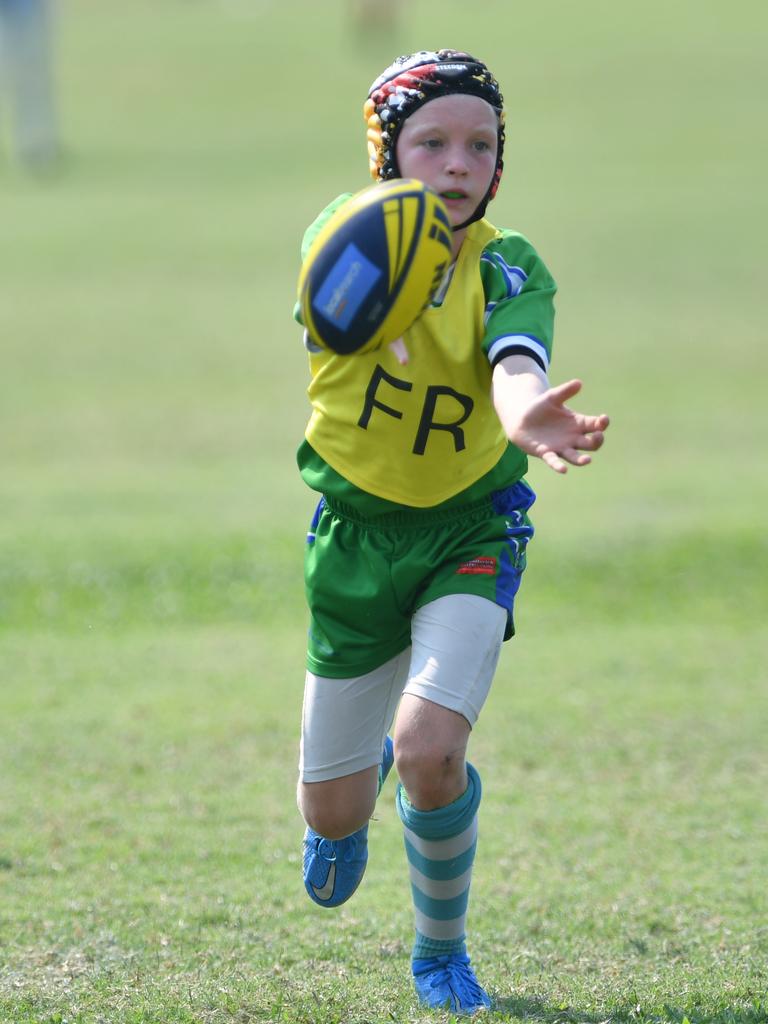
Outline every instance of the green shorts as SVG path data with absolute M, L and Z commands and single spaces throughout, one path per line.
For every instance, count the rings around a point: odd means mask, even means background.
M 407 510 L 367 519 L 348 506 L 326 496 L 320 500 L 308 534 L 305 556 L 305 585 L 310 614 L 307 666 L 316 675 L 344 679 L 372 671 L 410 646 L 410 622 L 415 611 L 433 600 L 451 594 L 472 594 L 489 599 L 507 610 L 506 640 L 514 634 L 513 607 L 526 561 L 526 546 L 534 531 L 527 513 L 536 496 L 526 482 L 522 480 L 471 505 L 444 509 Z

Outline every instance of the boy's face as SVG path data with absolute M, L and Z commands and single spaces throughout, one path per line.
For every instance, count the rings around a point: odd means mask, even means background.
M 472 215 L 488 191 L 495 171 L 498 140 L 496 111 L 486 102 L 477 96 L 455 94 L 437 98 L 426 103 L 407 118 L 400 131 L 396 145 L 397 163 L 402 176 L 419 179 L 440 195 L 446 205 L 452 225 L 460 224 Z

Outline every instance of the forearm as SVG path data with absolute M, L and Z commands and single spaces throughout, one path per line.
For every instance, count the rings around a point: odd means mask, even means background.
M 609 423 L 607 415 L 589 416 L 573 412 L 565 403 L 581 391 L 581 381 L 575 379 L 551 388 L 545 373 L 531 358 L 516 355 L 505 358 L 493 369 L 492 392 L 493 403 L 508 439 L 528 454 L 540 458 L 556 472 L 566 473 L 568 463 L 579 466 L 587 465 L 592 460 L 585 452 L 598 450 L 603 444 L 605 430 Z
M 527 408 L 534 399 L 546 391 L 550 386 L 546 374 L 532 358 L 524 355 L 511 355 L 501 360 L 493 370 L 492 383 L 492 398 L 495 410 L 508 437 L 512 440 L 522 411 Z

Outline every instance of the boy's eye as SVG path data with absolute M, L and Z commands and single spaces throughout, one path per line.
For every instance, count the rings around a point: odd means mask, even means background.
M 484 140 L 477 140 L 474 144 L 475 149 L 482 152 L 487 151 L 491 148 L 488 142 Z
M 440 139 L 434 138 L 430 138 L 423 141 L 426 148 L 432 149 L 436 149 L 440 147 L 442 143 Z

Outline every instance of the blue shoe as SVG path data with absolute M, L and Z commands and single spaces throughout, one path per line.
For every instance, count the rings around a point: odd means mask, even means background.
M 392 767 L 394 760 L 394 750 L 393 741 L 388 734 L 385 738 L 382 755 L 382 762 L 379 767 L 379 793 Z
M 361 882 L 366 867 L 368 855 L 367 846 L 368 824 L 350 836 L 334 841 L 326 839 L 308 827 L 304 837 L 303 873 L 306 891 L 312 900 L 322 907 L 337 907 L 351 897 Z
M 477 1012 L 491 1007 L 491 999 L 477 981 L 468 956 L 464 954 L 452 954 L 412 960 L 412 967 L 416 989 L 420 1000 L 424 1005 L 437 1009 L 447 1009 L 459 1015 L 472 1015 Z
M 303 874 L 306 891 L 312 900 L 322 907 L 335 907 L 341 905 L 353 895 L 360 883 L 366 868 L 368 855 L 367 846 L 368 824 L 352 834 L 340 840 L 327 840 L 308 826 L 304 838 Z M 379 768 L 379 790 L 383 784 L 394 762 L 393 743 L 391 738 L 387 736 L 383 747 L 382 762 Z

